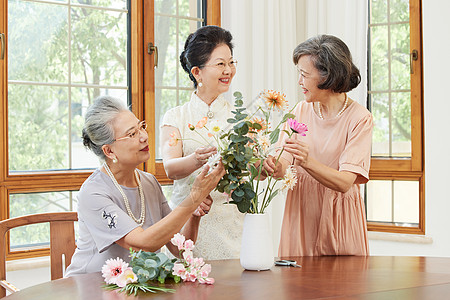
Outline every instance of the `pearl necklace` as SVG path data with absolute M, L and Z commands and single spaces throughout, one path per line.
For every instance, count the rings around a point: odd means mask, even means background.
M 138 188 L 140 196 L 141 204 L 141 212 L 139 220 L 135 217 L 131 210 L 130 206 L 129 201 L 123 190 L 119 184 L 118 183 L 108 165 L 104 161 L 103 166 L 107 173 L 112 180 L 114 184 L 117 188 L 122 196 L 124 200 L 125 205 L 128 215 L 138 224 L 142 226 L 145 220 L 145 200 L 141 183 L 139 179 L 137 170 L 134 170 L 135 174 L 135 177 L 138 184 Z
M 343 113 L 346 108 L 348 103 L 348 98 L 346 93 L 345 95 L 345 99 L 342 109 L 339 111 L 335 117 L 335 118 L 339 116 Z M 321 109 L 321 105 L 319 101 L 318 106 L 318 115 L 320 119 L 324 120 Z

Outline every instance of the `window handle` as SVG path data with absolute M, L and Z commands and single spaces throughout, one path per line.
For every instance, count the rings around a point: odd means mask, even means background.
M 0 33 L 1 47 L 0 59 L 2 60 L 4 59 L 5 47 L 5 35 L 4 33 Z
M 157 68 L 158 64 L 158 49 L 156 45 L 153 45 L 153 43 L 148 43 L 148 54 L 152 55 L 154 51 L 155 52 L 154 63 L 154 68 Z
M 414 73 L 413 66 L 413 61 L 417 61 L 418 59 L 418 52 L 417 50 L 413 50 L 410 54 L 410 73 L 412 74 Z

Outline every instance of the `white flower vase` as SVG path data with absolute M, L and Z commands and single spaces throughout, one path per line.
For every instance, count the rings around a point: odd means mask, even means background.
M 270 269 L 274 263 L 273 242 L 269 222 L 269 214 L 246 214 L 244 220 L 242 239 L 240 257 L 240 262 L 242 267 L 247 270 L 256 270 L 258 271 Z

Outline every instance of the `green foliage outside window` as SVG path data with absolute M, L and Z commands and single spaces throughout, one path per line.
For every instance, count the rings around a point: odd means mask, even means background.
M 411 139 L 411 113 L 409 57 L 410 48 L 409 37 L 410 32 L 409 23 L 409 0 L 371 0 L 370 59 L 370 81 L 369 90 L 376 93 L 371 93 L 371 110 L 374 116 L 375 125 L 373 135 L 373 144 L 390 144 L 393 149 L 389 150 L 384 147 L 380 153 L 373 153 L 377 155 L 411 156 L 410 150 L 395 145 L 404 144 L 410 145 Z

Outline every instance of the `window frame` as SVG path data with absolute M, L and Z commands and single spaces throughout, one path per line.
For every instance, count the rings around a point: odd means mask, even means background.
M 154 55 L 144 55 L 144 98 L 151 101 L 144 100 L 144 107 L 140 108 L 143 115 L 146 120 L 150 120 L 148 123 L 150 129 L 148 132 L 149 136 L 150 152 L 151 157 L 144 167 L 144 170 L 154 175 L 161 185 L 169 185 L 174 182 L 167 177 L 162 161 L 155 158 L 156 150 L 156 139 L 155 141 L 156 131 L 160 129 L 155 127 L 155 82 L 154 78 L 155 74 L 154 67 Z M 206 24 L 221 26 L 221 19 L 220 0 L 206 0 Z M 148 8 L 143 8 L 149 12 L 148 16 L 144 16 L 144 28 L 150 28 L 154 22 L 154 9 L 153 0 L 149 0 L 153 4 Z M 155 38 L 153 30 L 144 31 L 145 40 L 148 41 L 145 45 L 150 42 L 155 44 Z
M 424 122 L 423 105 L 423 68 L 422 25 L 422 0 L 409 0 L 410 12 L 410 53 L 416 49 L 418 53 L 418 58 L 412 64 L 411 85 L 411 158 L 392 158 L 372 157 L 369 175 L 371 180 L 410 180 L 419 182 L 419 223 L 417 227 L 411 227 L 399 226 L 392 223 L 371 222 L 367 222 L 367 226 L 369 231 L 416 234 L 425 234 L 425 206 L 424 159 L 423 126 Z
M 155 129 L 155 124 L 154 120 L 155 110 L 154 75 L 153 55 L 147 55 L 146 46 L 149 42 L 154 42 L 153 24 L 154 0 L 130 0 L 129 14 L 130 22 L 130 50 L 129 54 L 130 82 L 132 111 L 139 118 L 148 120 L 149 130 L 149 144 L 152 150 L 150 160 L 139 167 L 154 174 L 162 185 L 172 183 L 165 174 L 164 169 L 161 162 L 155 162 Z M 0 125 L 0 221 L 9 218 L 9 194 L 38 192 L 77 191 L 85 180 L 92 174 L 93 170 L 63 170 L 39 172 L 16 172 L 10 175 L 8 159 L 8 111 L 7 98 L 8 76 L 7 63 L 8 59 L 7 26 L 8 0 L 0 0 L 0 6 L 3 10 L 0 14 L 0 33 L 4 33 L 6 38 L 4 59 L 0 61 L 0 114 L 2 118 Z M 50 253 L 48 248 L 26 251 L 10 251 L 8 238 L 7 260 L 46 256 Z M 220 25 L 220 0 L 207 0 L 207 16 L 208 24 Z

